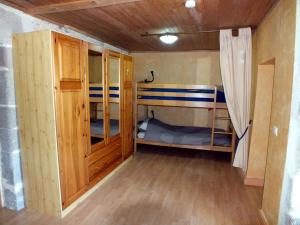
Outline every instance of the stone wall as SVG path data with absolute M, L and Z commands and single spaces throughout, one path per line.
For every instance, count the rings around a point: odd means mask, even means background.
M 24 202 L 22 175 L 20 159 L 20 148 L 18 138 L 17 107 L 15 100 L 15 94 L 13 74 L 12 51 L 12 37 L 13 33 L 26 32 L 49 29 L 62 33 L 64 33 L 101 46 L 104 48 L 108 48 L 125 53 L 125 51 L 114 47 L 64 27 L 60 27 L 56 25 L 34 18 L 19 11 L 11 8 L 4 5 L 0 4 L 0 185 L 2 206 L 15 210 L 19 210 L 24 208 Z

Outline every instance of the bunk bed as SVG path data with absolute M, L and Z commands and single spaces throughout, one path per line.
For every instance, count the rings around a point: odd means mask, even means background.
M 228 112 L 224 94 L 224 91 L 212 85 L 192 85 L 170 84 L 146 83 L 137 83 L 136 90 L 136 101 L 135 138 L 135 151 L 137 144 L 141 144 L 163 146 L 201 150 L 225 152 L 231 153 L 233 158 L 235 148 L 236 136 L 235 132 L 232 126 Z M 177 107 L 198 108 L 202 108 L 210 110 L 212 114 L 211 127 L 176 126 L 168 124 L 154 118 L 147 118 L 143 121 L 138 121 L 138 107 L 142 105 L 147 106 L 160 106 Z M 227 120 L 229 124 L 229 129 L 224 130 L 215 128 L 216 120 Z M 225 110 L 227 116 L 217 116 L 217 110 Z
M 95 104 L 95 108 L 91 109 L 91 113 L 92 112 L 94 111 L 94 115 L 95 115 L 93 119 L 92 118 L 90 123 L 91 131 L 91 137 L 100 138 L 104 139 L 104 127 L 103 118 L 98 118 L 98 113 L 96 113 L 100 111 L 103 112 L 103 108 L 102 109 L 97 108 L 97 104 L 101 104 L 102 106 L 103 107 L 103 85 L 100 83 L 90 83 L 89 86 L 89 95 L 90 103 Z M 111 83 L 109 86 L 109 103 L 119 103 L 120 101 L 119 94 L 120 92 L 118 83 Z M 119 120 L 110 119 L 110 129 L 111 133 L 118 133 L 119 129 Z

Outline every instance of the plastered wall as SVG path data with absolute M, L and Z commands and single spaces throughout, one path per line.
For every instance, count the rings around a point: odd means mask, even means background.
M 292 92 L 291 112 L 289 129 L 287 153 L 287 157 L 285 167 L 285 173 L 283 183 L 283 190 L 281 195 L 280 214 L 279 221 L 279 225 L 289 225 L 300 224 L 300 157 L 300 118 L 299 114 L 300 98 L 300 90 L 299 86 L 300 82 L 300 0 L 297 0 L 296 27 L 295 59 L 294 68 L 294 72 Z
M 219 52 L 217 51 L 194 51 L 192 52 L 176 52 L 168 53 L 164 52 L 150 53 L 133 53 L 134 63 L 134 71 L 135 81 L 142 81 L 146 78 L 151 79 L 150 71 L 154 71 L 155 77 L 155 83 L 195 84 L 210 84 L 219 85 L 222 83 L 220 71 Z M 205 126 L 210 125 L 211 121 L 210 117 L 211 113 L 204 109 L 190 109 L 174 107 L 151 107 L 149 110 L 153 109 L 157 118 L 171 124 L 180 125 L 194 125 Z M 140 106 L 139 115 L 141 120 L 145 115 L 145 109 Z M 224 123 L 219 123 L 218 127 L 224 127 Z
M 295 35 L 296 7 L 296 0 L 280 0 L 260 25 L 255 33 L 253 38 L 255 45 L 253 53 L 254 63 L 254 81 L 257 74 L 257 66 L 275 57 L 275 69 L 273 95 L 271 118 L 271 127 L 276 126 L 280 129 L 277 137 L 270 130 L 267 162 L 265 176 L 265 181 L 262 205 L 262 208 L 270 225 L 276 225 L 278 222 L 279 209 L 283 178 L 287 147 L 287 142 L 291 105 L 291 94 L 294 59 Z

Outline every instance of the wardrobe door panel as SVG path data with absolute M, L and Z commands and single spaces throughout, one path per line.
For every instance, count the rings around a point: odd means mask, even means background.
M 122 86 L 122 95 L 123 93 L 122 102 L 122 116 L 123 114 L 122 121 L 122 135 L 123 155 L 124 159 L 125 159 L 130 156 L 133 152 L 133 62 L 132 57 L 124 55 L 123 57 L 123 61 Z
M 61 192 L 63 207 L 64 208 L 77 198 L 78 198 L 83 191 L 84 193 L 87 182 L 87 168 L 85 154 L 86 156 L 87 144 L 85 130 L 85 95 L 84 80 L 85 72 L 84 57 L 87 57 L 85 43 L 79 40 L 54 33 L 55 53 L 54 57 L 55 63 L 56 75 L 55 79 L 57 132 L 59 152 L 60 168 Z
M 59 39 L 59 44 L 58 44 L 60 60 L 63 66 L 61 67 L 60 78 L 62 80 L 76 80 L 80 81 L 81 80 L 80 61 L 80 45 L 81 41 L 79 40 L 73 39 L 73 40 L 68 37 L 62 37 L 62 35 Z

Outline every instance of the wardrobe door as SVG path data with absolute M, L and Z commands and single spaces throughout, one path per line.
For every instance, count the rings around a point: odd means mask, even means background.
M 115 141 L 121 141 L 120 137 L 121 129 L 121 108 L 120 97 L 121 67 L 121 54 L 110 50 L 105 50 L 105 70 L 106 82 L 105 99 L 106 111 L 105 109 L 106 114 L 107 124 L 106 130 L 107 144 L 111 143 Z
M 133 61 L 132 57 L 126 55 L 122 55 L 122 74 L 121 78 L 122 80 L 122 135 L 123 155 L 123 159 L 125 159 L 129 157 L 133 152 Z
M 85 160 L 85 157 L 87 149 L 87 136 L 85 126 L 85 92 L 86 90 L 84 85 L 85 83 L 86 67 L 87 47 L 86 43 L 77 39 L 65 36 L 57 33 L 53 33 L 54 41 L 54 58 L 56 75 L 55 76 L 56 107 L 57 132 L 59 153 L 60 169 L 61 193 L 63 208 L 67 206 L 81 195 L 85 190 L 87 182 L 87 168 Z

